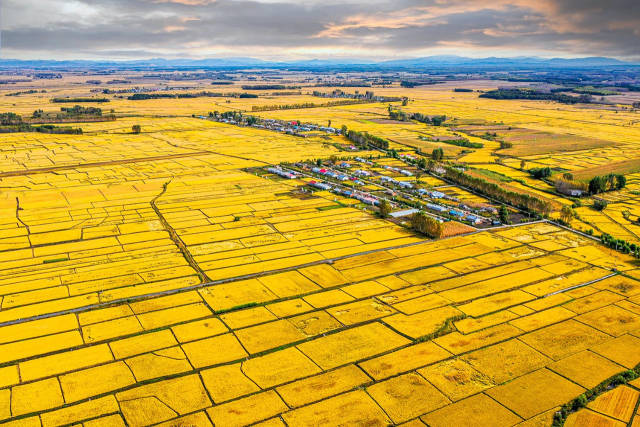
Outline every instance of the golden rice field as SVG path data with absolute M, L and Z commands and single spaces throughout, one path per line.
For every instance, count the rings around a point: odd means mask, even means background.
M 328 191 L 302 192 L 307 180 L 256 174 L 257 167 L 320 158 L 380 155 L 373 151 L 340 151 L 334 144 L 339 136 L 305 138 L 193 118 L 214 109 L 250 111 L 252 106 L 319 100 L 304 94 L 230 100 L 207 98 L 131 101 L 116 98 L 106 106 L 120 116 L 112 122 L 81 123 L 84 135 L 0 134 L 0 426 L 283 426 L 338 425 L 485 426 L 550 425 L 557 409 L 604 381 L 640 364 L 640 262 L 585 236 L 543 220 L 523 225 L 497 227 L 483 231 L 464 226 L 464 235 L 430 240 Z M 570 206 L 571 200 L 549 193 L 553 189 L 520 169 L 520 161 L 578 171 L 635 154 L 640 128 L 624 124 L 628 115 L 539 102 L 514 103 L 481 99 L 438 86 L 413 88 L 376 88 L 376 93 L 397 97 L 410 91 L 407 110 L 445 115 L 469 122 L 498 123 L 536 131 L 609 141 L 616 145 L 507 158 L 496 164 L 499 143 L 484 140 L 485 148 L 468 151 L 456 146 L 445 147 L 446 156 L 471 164 L 511 187 Z M 412 153 L 441 145 L 420 138 L 452 135 L 454 130 L 420 124 L 387 122 L 385 102 L 342 106 L 259 112 L 259 116 L 343 126 L 388 138 L 398 151 Z M 626 190 L 604 194 L 610 205 L 596 212 L 585 199 L 573 226 L 593 229 L 632 241 L 640 241 L 639 175 L 630 173 Z M 567 419 L 566 425 L 637 425 L 638 380 L 604 393 Z M 28 114 L 54 95 L 86 95 L 74 76 L 50 83 L 46 94 L 0 98 L 0 108 Z M 484 203 L 487 199 L 433 176 L 421 176 L 421 182 L 469 205 Z M 403 166 L 399 159 L 381 158 L 380 165 Z M 142 134 L 130 134 L 132 124 L 141 124 Z

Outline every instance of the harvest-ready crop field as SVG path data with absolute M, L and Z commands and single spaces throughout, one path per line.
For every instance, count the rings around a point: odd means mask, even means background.
M 406 88 L 394 85 L 374 89 L 378 96 L 407 98 L 406 103 L 386 100 L 280 109 L 271 106 L 335 101 L 310 94 L 311 90 L 332 91 L 335 87 L 305 88 L 294 94 L 260 93 L 259 98 L 219 97 L 132 100 L 110 94 L 100 108 L 114 113 L 115 120 L 71 123 L 83 134 L 0 133 L 0 426 L 228 426 L 253 424 L 267 426 L 345 425 L 480 426 L 550 425 L 563 406 L 586 396 L 591 400 L 570 410 L 565 425 L 625 425 L 639 422 L 640 306 L 640 265 L 633 251 L 599 241 L 602 232 L 630 243 L 640 243 L 640 174 L 625 169 L 626 187 L 579 198 L 558 193 L 553 181 L 534 178 L 528 169 L 550 167 L 554 178 L 570 172 L 576 181 L 614 162 L 640 158 L 638 112 L 598 110 L 546 102 L 479 99 L 474 92 L 453 92 L 447 84 Z M 0 108 L 26 116 L 36 109 L 56 110 L 48 98 L 92 96 L 74 74 L 45 84 L 47 93 L 0 97 Z M 445 126 L 389 119 L 389 104 L 404 111 L 446 115 L 452 124 Z M 388 147 L 363 146 L 344 136 L 341 126 L 387 140 Z M 415 226 L 413 215 L 419 210 L 445 229 L 434 239 Z M 513 193 L 548 202 L 549 212 L 529 211 L 505 196 Z M 212 91 L 241 92 L 240 83 L 217 87 L 205 82 Z M 462 138 L 483 145 L 473 148 L 447 143 Z M 215 111 L 260 118 L 259 125 Z M 291 131 L 268 128 L 287 125 L 307 129 Z M 573 218 L 563 217 L 563 206 L 573 209 Z M 485 182 L 461 181 L 457 173 Z M 604 200 L 609 204 L 597 211 L 593 203 Z M 203 82 L 195 82 L 191 91 L 202 90 Z M 431 150 L 443 148 L 443 159 Z

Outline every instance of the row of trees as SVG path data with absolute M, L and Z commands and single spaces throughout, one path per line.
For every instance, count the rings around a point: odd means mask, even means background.
M 258 98 L 259 95 L 247 93 L 224 93 L 218 92 L 200 91 L 202 92 L 188 93 L 136 93 L 126 98 L 129 100 L 138 100 L 161 99 L 163 98 L 174 99 L 193 98 L 208 97 L 239 98 Z
M 73 107 L 61 107 L 60 111 L 69 115 L 81 115 L 102 116 L 102 109 L 97 107 L 84 107 L 80 105 L 76 105 Z M 36 117 L 36 113 L 43 113 L 43 110 L 37 110 L 34 113 L 34 117 Z
M 36 132 L 40 133 L 59 134 L 82 134 L 83 132 L 81 128 L 74 128 L 66 126 L 64 127 L 55 126 L 50 124 L 36 125 L 32 125 L 28 123 L 24 123 L 21 116 L 12 112 L 5 113 L 0 113 L 0 133 Z
M 551 169 L 548 167 L 545 167 L 541 168 L 534 168 L 529 170 L 529 172 L 534 178 L 541 179 L 550 177 L 552 173 Z
M 279 84 L 257 84 L 255 85 L 243 85 L 240 87 L 244 90 L 274 90 L 295 89 L 299 89 L 302 87 L 298 86 L 287 86 Z
M 5 126 L 18 125 L 22 123 L 22 117 L 19 115 L 15 113 L 11 112 L 6 112 L 8 113 L 0 113 L 0 125 Z
M 252 106 L 252 111 L 255 112 L 261 111 L 284 110 L 294 109 L 313 108 L 328 107 L 358 104 L 370 102 L 366 100 L 354 99 L 345 99 L 343 100 L 331 101 L 323 103 L 315 103 L 311 102 L 299 103 L 292 104 L 268 105 Z
M 626 187 L 626 177 L 621 174 L 611 174 L 593 177 L 588 183 L 580 181 L 574 181 L 572 173 L 566 173 L 561 177 L 554 179 L 554 184 L 557 191 L 564 194 L 571 194 L 571 190 L 578 190 L 585 193 L 587 192 L 594 195 L 609 191 L 614 191 L 622 189 Z
M 549 214 L 552 210 L 552 205 L 548 202 L 527 194 L 507 190 L 497 184 L 485 180 L 481 178 L 468 175 L 463 170 L 444 165 L 438 166 L 438 172 L 443 172 L 444 176 L 460 185 L 471 188 L 478 192 L 500 201 L 520 208 L 527 211 L 543 215 Z
M 360 132 L 352 130 L 347 129 L 344 125 L 342 128 L 342 132 L 346 137 L 357 145 L 361 147 L 373 146 L 373 147 L 385 150 L 389 149 L 389 141 L 383 138 L 372 135 L 367 132 Z
M 549 100 L 567 104 L 586 103 L 592 102 L 592 96 L 587 94 L 583 94 L 577 97 L 559 93 L 542 92 L 537 90 L 516 88 L 512 88 L 508 89 L 501 89 L 493 90 L 483 93 L 479 97 L 484 98 L 497 99 L 501 100 L 505 99 L 510 100 L 514 99 L 535 100 Z
M 612 173 L 607 175 L 593 177 L 589 182 L 588 187 L 589 193 L 593 194 L 597 194 L 602 193 L 608 191 L 613 191 L 623 189 L 626 185 L 626 177 L 621 174 L 614 174 Z
M 442 236 L 444 229 L 444 224 L 436 219 L 432 217 L 421 211 L 411 215 L 410 219 L 411 227 L 416 231 L 420 233 L 428 236 L 432 238 L 438 238 Z
M 102 98 L 80 97 L 76 97 L 74 98 L 55 98 L 51 99 L 51 102 L 56 103 L 87 103 L 91 102 L 98 103 L 110 102 L 110 100 L 106 98 Z
M 389 118 L 393 120 L 401 121 L 405 121 L 414 120 L 430 125 L 435 126 L 441 126 L 447 119 L 446 115 L 433 115 L 431 116 L 420 113 L 408 113 L 398 108 L 393 108 L 393 106 L 389 105 L 388 110 Z
M 436 142 L 438 142 L 456 146 L 460 147 L 471 148 L 479 149 L 484 147 L 483 143 L 472 142 L 465 138 L 460 139 L 440 140 Z M 420 136 L 419 139 L 427 141 L 432 141 L 428 138 Z
M 49 134 L 72 134 L 77 135 L 83 133 L 83 130 L 80 128 L 75 128 L 67 126 L 57 126 L 49 124 L 35 125 L 25 123 L 17 125 L 5 126 L 0 127 L 0 133 L 10 133 L 29 132 L 33 132 Z
M 601 236 L 601 240 L 603 244 L 611 248 L 622 252 L 628 254 L 630 254 L 637 258 L 640 258 L 640 245 L 636 245 L 635 243 L 630 243 L 622 239 L 618 239 L 606 233 Z
M 430 116 L 419 113 L 412 113 L 412 119 L 423 123 L 428 124 L 435 126 L 441 126 L 447 119 L 446 115 L 436 115 Z

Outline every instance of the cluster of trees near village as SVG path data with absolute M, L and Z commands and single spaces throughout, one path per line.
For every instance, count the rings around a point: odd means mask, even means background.
M 572 96 L 559 93 L 547 92 L 543 92 L 530 89 L 513 88 L 503 89 L 505 88 L 488 91 L 480 95 L 478 97 L 502 100 L 524 99 L 525 100 L 545 100 L 554 101 L 567 104 L 586 103 L 592 103 L 592 96 L 588 94 L 583 94 L 579 96 Z
M 552 210 L 550 203 L 539 198 L 529 195 L 508 190 L 495 183 L 490 182 L 478 177 L 472 176 L 467 174 L 461 169 L 445 165 L 439 165 L 436 167 L 432 167 L 432 171 L 438 173 L 462 186 L 470 188 L 480 193 L 500 201 L 517 207 L 526 211 L 543 215 L 549 214 Z
M 372 146 L 380 149 L 387 150 L 389 147 L 389 141 L 383 138 L 372 135 L 367 132 L 360 132 L 353 130 L 349 130 L 346 126 L 342 126 L 342 134 L 346 136 L 350 141 L 354 142 L 355 145 L 362 147 Z
M 441 126 L 447 119 L 446 115 L 425 115 L 421 113 L 408 113 L 398 108 L 394 108 L 390 105 L 388 108 L 389 119 L 400 121 L 404 121 L 415 120 L 429 125 L 436 126 Z
M 49 124 L 32 125 L 23 121 L 21 116 L 12 112 L 0 114 L 0 133 L 34 132 L 53 134 L 82 134 L 83 132 L 81 128 L 75 128 L 67 126 L 62 127 Z

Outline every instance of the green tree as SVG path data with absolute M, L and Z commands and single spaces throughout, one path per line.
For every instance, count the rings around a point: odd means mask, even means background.
M 608 183 L 607 177 L 600 176 L 596 176 L 589 181 L 589 190 L 590 194 L 598 194 L 606 191 L 607 189 L 607 181 Z
M 619 190 L 625 188 L 626 184 L 626 177 L 623 175 L 616 175 L 616 189 Z
M 19 115 L 12 112 L 7 112 L 9 113 L 1 113 L 0 116 L 0 124 L 4 126 L 17 125 L 21 124 L 22 122 L 22 117 Z
M 431 118 L 431 122 L 433 126 L 441 126 L 444 121 L 446 121 L 446 116 L 442 115 L 444 116 L 434 116 Z
M 141 126 L 137 124 L 132 126 L 132 133 L 136 134 L 140 134 L 141 132 Z
M 507 205 L 502 204 L 499 210 L 499 215 L 500 221 L 504 224 L 508 224 L 509 222 L 509 212 L 506 206 Z
M 391 212 L 392 209 L 390 204 L 386 199 L 382 199 L 379 205 L 379 213 L 382 218 L 387 218 Z
M 432 159 L 436 161 L 441 161 L 444 157 L 444 152 L 442 148 L 437 148 L 432 151 Z
M 550 177 L 552 172 L 550 168 L 549 167 L 546 167 L 542 168 L 536 168 L 529 170 L 529 172 L 534 178 L 541 179 Z
M 602 211 L 606 208 L 608 204 L 605 200 L 600 200 L 598 199 L 594 201 L 593 207 L 595 210 Z

